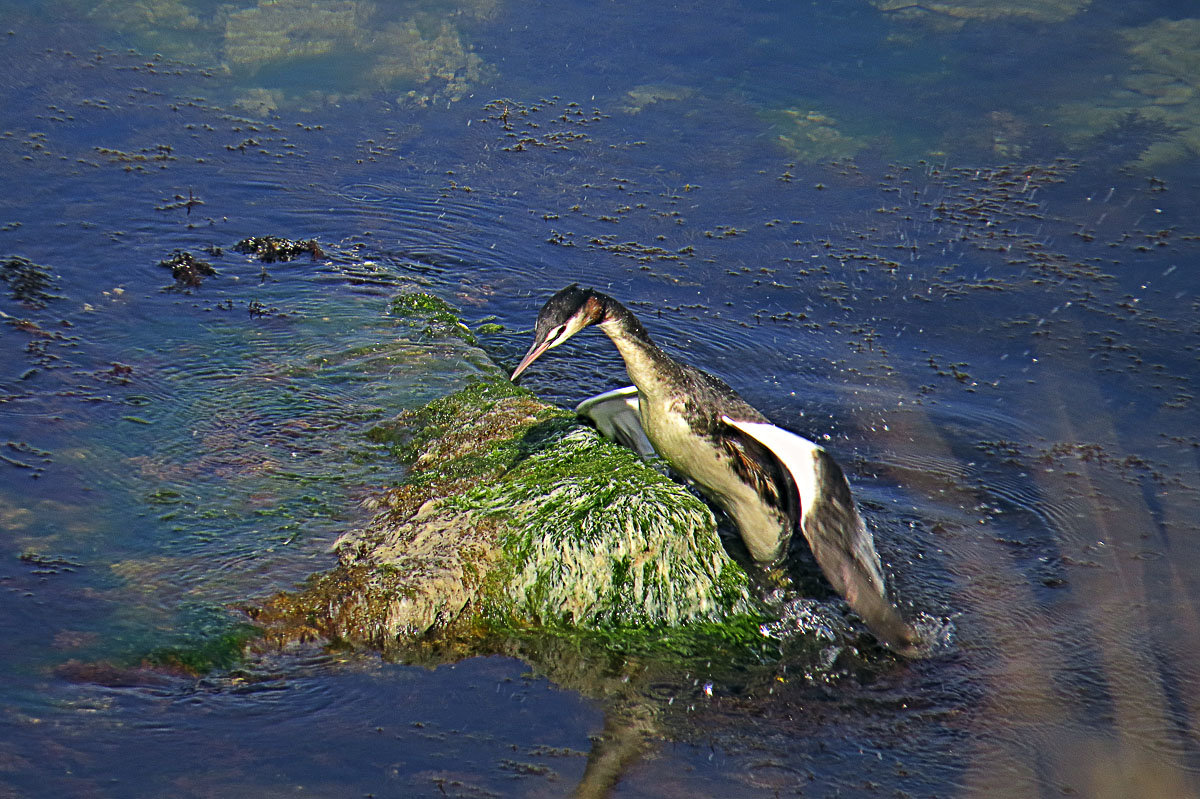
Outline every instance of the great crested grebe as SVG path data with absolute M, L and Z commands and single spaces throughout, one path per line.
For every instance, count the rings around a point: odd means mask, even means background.
M 544 352 L 563 343 L 588 325 L 597 324 L 617 346 L 634 387 L 608 392 L 581 404 L 578 412 L 593 418 L 601 431 L 645 455 L 653 450 L 732 518 L 753 560 L 767 569 L 782 563 L 794 530 L 799 528 L 826 578 L 881 642 L 902 655 L 913 656 L 919 653 L 920 637 L 887 598 L 885 580 L 873 540 L 856 509 L 847 480 L 838 464 L 822 447 L 774 425 L 720 379 L 671 358 L 652 341 L 643 326 L 629 310 L 608 295 L 573 284 L 553 295 L 538 313 L 534 343 L 511 375 L 514 381 Z

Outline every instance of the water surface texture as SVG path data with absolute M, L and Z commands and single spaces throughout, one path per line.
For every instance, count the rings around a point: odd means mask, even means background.
M 623 767 L 610 796 L 1200 797 L 1200 177 L 1200 20 L 1192 3 L 1102 0 L 839 0 L 823 3 L 375 3 L 356 0 L 263 0 L 259 3 L 9 0 L 0 34 L 0 796 L 565 796 L 582 780 L 595 737 L 622 725 L 649 734 L 644 754 Z M 667 350 L 722 377 L 776 422 L 824 443 L 846 467 L 907 610 L 950 620 L 953 638 L 932 657 L 831 680 L 773 664 L 771 674 L 709 683 L 704 673 L 664 674 L 641 697 L 657 719 L 642 728 L 600 699 L 603 687 L 566 681 L 499 654 L 428 668 L 315 646 L 238 661 L 245 621 L 236 610 L 332 565 L 331 542 L 367 517 L 360 501 L 403 478 L 403 469 L 363 435 L 370 425 L 458 388 L 482 367 L 388 315 L 388 297 L 415 287 L 458 306 L 498 364 L 515 366 L 543 299 L 576 279 L 626 302 Z M 626 382 L 611 343 L 594 331 L 543 357 L 524 383 L 563 406 Z M 271 264 L 232 249 L 241 238 L 264 235 L 318 241 L 320 250 Z M 211 266 L 172 276 L 182 252 Z

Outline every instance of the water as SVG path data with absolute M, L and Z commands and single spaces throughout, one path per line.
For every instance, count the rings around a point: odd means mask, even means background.
M 568 795 L 600 752 L 589 736 L 650 741 L 643 755 L 622 765 L 613 795 L 1195 796 L 1197 790 L 1198 558 L 1197 323 L 1196 81 L 1190 5 L 1171 3 L 1012 4 L 1022 13 L 985 15 L 969 2 L 912 8 L 849 1 L 808 7 L 706 3 L 681 7 L 288 3 L 256 5 L 10 2 L 1 31 L 0 258 L 23 257 L 53 274 L 41 300 L 0 299 L 0 635 L 0 792 L 4 795 Z M 515 365 L 543 298 L 576 279 L 622 298 L 668 350 L 723 377 L 777 422 L 825 442 L 847 467 L 897 586 L 913 610 L 953 618 L 955 641 L 936 657 L 826 684 L 787 667 L 707 685 L 705 673 L 639 675 L 637 662 L 585 669 L 552 645 L 430 668 L 314 646 L 219 666 L 202 678 L 171 666 L 170 653 L 237 627 L 236 609 L 332 565 L 331 541 L 366 517 L 358 502 L 404 475 L 363 433 L 371 424 L 458 387 L 479 367 L 387 316 L 387 297 L 407 287 L 432 291 L 462 309 L 470 324 L 499 323 L 479 340 L 499 364 Z M 623 382 L 620 360 L 598 333 L 543 356 L 526 384 L 564 406 Z M 324 256 L 266 265 L 229 249 L 242 237 L 267 234 L 320 241 Z M 179 249 L 211 263 L 218 274 L 179 291 L 163 262 Z

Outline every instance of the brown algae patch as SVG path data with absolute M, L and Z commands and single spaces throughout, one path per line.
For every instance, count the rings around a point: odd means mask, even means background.
M 10 256 L 0 260 L 0 282 L 8 288 L 11 298 L 31 308 L 44 308 L 49 301 L 62 298 L 55 293 L 57 278 L 49 267 L 37 264 L 22 256 Z
M 232 248 L 237 252 L 254 256 L 264 263 L 287 262 L 306 254 L 317 260 L 324 257 L 324 253 L 316 239 L 294 240 L 273 236 L 257 236 L 241 240 Z
M 189 252 L 176 249 L 170 257 L 158 263 L 158 267 L 170 269 L 176 282 L 174 286 L 168 288 L 183 291 L 188 291 L 201 286 L 205 278 L 215 276 L 217 273 L 210 263 L 197 258 Z

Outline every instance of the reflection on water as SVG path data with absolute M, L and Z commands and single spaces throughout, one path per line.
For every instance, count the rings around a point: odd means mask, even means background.
M 809 10 L 713 3 L 680 9 L 486 4 L 387 8 L 351 3 L 142 4 L 121 0 L 78 12 L 74 5 L 21 3 L 0 35 L 1 155 L 9 191 L 0 193 L 0 460 L 1 794 L 183 794 L 563 795 L 582 782 L 614 795 L 973 795 L 1197 796 L 1200 663 L 1197 398 L 1195 126 L 1195 19 L 1172 3 L 835 3 Z M 389 295 L 420 286 L 460 306 L 492 356 L 511 367 L 546 294 L 577 278 L 628 302 L 665 349 L 721 376 L 777 422 L 824 441 L 848 468 L 891 574 L 912 612 L 954 616 L 955 645 L 934 658 L 828 680 L 778 662 L 746 674 L 711 664 L 676 671 L 528 642 L 508 654 L 425 670 L 364 654 L 301 648 L 194 677 L 177 654 L 237 631 L 233 604 L 265 596 L 331 564 L 328 544 L 364 517 L 357 502 L 403 474 L 361 434 L 372 423 L 453 389 L 479 368 L 385 314 Z M 551 351 L 529 385 L 564 405 L 624 383 L 620 361 L 600 335 L 583 335 L 568 352 Z M 267 264 L 229 249 L 242 237 L 266 234 L 319 240 L 326 257 Z M 159 265 L 179 249 L 211 263 L 217 273 L 188 290 Z M 204 655 L 219 666 L 237 644 Z

